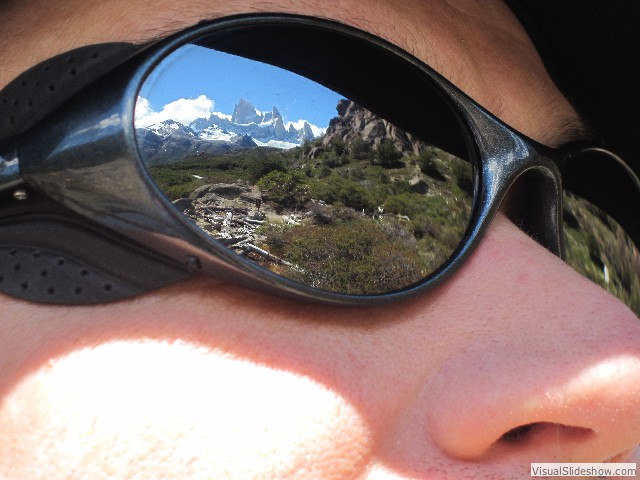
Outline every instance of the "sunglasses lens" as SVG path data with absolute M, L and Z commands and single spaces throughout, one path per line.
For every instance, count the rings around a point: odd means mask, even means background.
M 141 156 L 152 178 L 172 203 L 210 237 L 263 268 L 297 282 L 323 290 L 354 295 L 382 294 L 407 288 L 425 279 L 445 264 L 464 237 L 471 216 L 475 177 L 472 164 L 412 135 L 376 113 L 374 96 L 364 105 L 345 95 L 339 84 L 332 83 L 333 90 L 290 71 L 272 65 L 196 45 L 187 45 L 175 51 L 155 68 L 141 88 L 136 107 L 136 133 Z M 457 132 L 458 145 L 465 146 L 462 132 Z M 448 107 L 441 98 L 436 110 Z M 429 110 L 418 114 L 429 117 Z
M 628 305 L 636 314 L 640 315 L 640 253 L 632 240 L 620 226 L 606 213 L 588 201 L 565 191 L 563 202 L 563 218 L 566 253 L 566 261 L 578 272 L 598 284 Z

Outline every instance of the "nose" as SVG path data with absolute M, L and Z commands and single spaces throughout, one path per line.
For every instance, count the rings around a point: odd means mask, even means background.
M 479 460 L 511 457 L 543 462 L 600 462 L 623 459 L 640 444 L 640 320 L 622 304 L 598 287 L 579 275 L 505 221 L 500 221 L 462 274 L 476 281 L 476 296 L 493 299 L 474 311 L 475 321 L 482 325 L 481 333 L 447 358 L 430 378 L 425 388 L 424 405 L 430 437 L 437 446 L 451 457 L 467 460 Z

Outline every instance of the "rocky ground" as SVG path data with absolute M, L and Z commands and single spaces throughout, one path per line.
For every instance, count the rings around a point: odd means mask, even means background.
M 289 265 L 286 261 L 271 254 L 259 246 L 265 242 L 265 237 L 257 233 L 258 228 L 268 222 L 280 222 L 284 224 L 297 225 L 303 221 L 302 215 L 293 213 L 289 214 L 279 214 L 269 205 L 264 201 L 269 197 L 257 187 L 238 182 L 233 184 L 213 184 L 205 185 L 197 189 L 187 198 L 178 199 L 172 203 L 178 208 L 203 230 L 211 236 L 239 254 L 246 255 L 250 258 L 280 264 Z

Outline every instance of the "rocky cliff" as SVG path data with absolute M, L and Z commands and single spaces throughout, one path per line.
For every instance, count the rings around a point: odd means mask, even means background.
M 370 111 L 349 100 L 341 100 L 336 107 L 338 115 L 332 119 L 322 142 L 322 147 L 317 147 L 312 151 L 311 156 L 316 156 L 328 149 L 327 147 L 335 143 L 338 138 L 348 145 L 357 139 L 361 139 L 368 147 L 374 147 L 383 141 L 387 140 L 391 141 L 397 150 L 404 153 L 418 153 L 423 148 L 424 144 L 393 124 L 377 116 Z

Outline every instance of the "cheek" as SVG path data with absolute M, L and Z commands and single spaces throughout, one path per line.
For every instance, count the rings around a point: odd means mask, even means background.
M 91 349 L 77 351 L 45 366 L 23 380 L 0 405 L 0 476 L 9 475 L 13 478 L 65 478 L 70 469 L 96 479 L 138 475 L 167 478 L 191 477 L 252 479 L 269 472 L 272 478 L 352 478 L 363 472 L 368 462 L 369 435 L 359 414 L 337 394 L 305 377 L 208 352 L 187 345 L 152 342 L 113 342 Z

